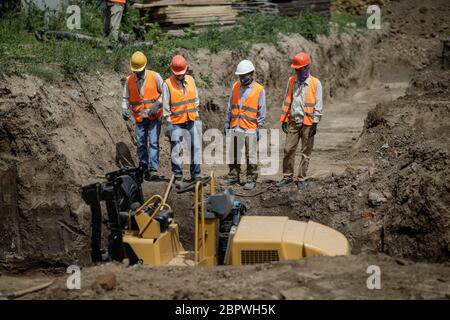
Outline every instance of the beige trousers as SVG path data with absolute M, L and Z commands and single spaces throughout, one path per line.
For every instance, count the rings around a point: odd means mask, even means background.
M 311 154 L 313 149 L 314 141 L 314 137 L 308 137 L 311 126 L 303 125 L 302 124 L 298 125 L 294 122 L 292 120 L 289 124 L 288 132 L 286 138 L 284 151 L 283 164 L 283 175 L 286 177 L 291 177 L 295 180 L 301 181 L 305 180 Z M 297 177 L 294 178 L 294 167 L 296 150 L 301 139 L 301 159 L 299 164 L 298 169 Z

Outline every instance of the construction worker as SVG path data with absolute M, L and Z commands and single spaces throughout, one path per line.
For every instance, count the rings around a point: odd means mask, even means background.
M 122 18 L 123 13 L 127 0 L 102 0 L 102 2 L 104 13 L 104 32 L 106 37 L 110 37 L 114 40 L 117 41 L 119 37 L 119 30 Z
M 188 63 L 182 55 L 177 55 L 172 58 L 171 67 L 172 75 L 164 81 L 163 90 L 163 116 L 168 125 L 165 134 L 170 139 L 171 145 L 171 153 L 172 171 L 175 177 L 175 184 L 179 185 L 182 181 L 183 176 L 182 165 L 180 158 L 181 144 L 183 138 L 183 134 L 187 133 L 189 138 L 187 142 L 190 149 L 190 181 L 201 180 L 201 169 L 200 165 L 201 159 L 201 143 L 200 138 L 201 124 L 198 111 L 199 103 L 198 91 L 194 80 L 192 76 L 186 74 L 188 69 Z
M 321 119 L 323 107 L 321 82 L 310 74 L 310 67 L 311 61 L 309 55 L 303 51 L 294 56 L 291 67 L 295 69 L 296 75 L 289 78 L 280 118 L 282 125 L 282 129 L 286 136 L 283 161 L 283 179 L 276 185 L 283 186 L 295 181 L 299 190 L 305 189 L 306 185 L 305 180 L 311 154 L 313 149 L 314 141 L 314 137 L 317 131 L 317 125 Z M 300 139 L 301 141 L 301 159 L 297 175 L 294 179 L 294 169 L 295 155 Z
M 259 129 L 264 125 L 266 116 L 266 104 L 265 91 L 263 86 L 254 80 L 254 76 L 255 68 L 252 62 L 248 60 L 242 60 L 238 65 L 235 73 L 240 79 L 233 84 L 228 103 L 227 117 L 224 128 L 225 133 L 230 132 L 231 142 L 231 157 L 233 162 L 229 164 L 229 175 L 222 181 L 226 185 L 232 185 L 240 182 L 241 167 L 239 162 L 238 149 L 244 145 L 247 168 L 246 174 L 247 180 L 243 189 L 250 190 L 255 188 L 258 174 L 256 145 L 259 138 Z
M 161 94 L 163 90 L 163 79 L 157 72 L 146 69 L 147 59 L 143 52 L 138 51 L 132 54 L 130 65 L 132 73 L 128 76 L 123 89 L 122 112 L 123 119 L 126 121 L 130 119 L 130 108 L 136 124 L 135 129 L 139 162 L 139 168 L 143 171 L 145 180 L 151 180 L 158 177 L 159 161 L 159 139 L 161 130 L 162 114 L 162 99 Z

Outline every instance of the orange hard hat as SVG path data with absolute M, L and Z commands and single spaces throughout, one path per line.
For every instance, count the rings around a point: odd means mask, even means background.
M 180 75 L 185 73 L 187 69 L 188 65 L 188 64 L 184 57 L 180 55 L 177 55 L 173 57 L 171 64 L 171 68 L 172 72 L 176 75 Z
M 292 62 L 291 67 L 295 69 L 301 68 L 310 64 L 311 62 L 310 58 L 308 54 L 304 52 L 299 52 L 301 53 L 296 54 L 293 59 Z

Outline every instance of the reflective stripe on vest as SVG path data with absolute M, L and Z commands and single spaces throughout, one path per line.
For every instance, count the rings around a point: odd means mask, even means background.
M 310 75 L 304 106 L 304 111 L 303 124 L 308 125 L 312 125 L 314 117 L 314 111 L 316 103 L 316 91 L 318 79 Z M 287 92 L 282 108 L 282 113 L 280 117 L 280 122 L 288 122 L 291 118 L 291 106 L 293 99 L 293 91 L 296 79 L 296 76 L 290 76 L 288 83 L 288 88 Z
M 137 81 L 135 73 L 132 73 L 127 79 L 129 94 L 128 101 L 131 107 L 131 110 L 136 122 L 139 123 L 143 121 L 143 119 L 148 117 L 151 121 L 160 118 L 162 115 L 162 110 L 163 109 L 159 108 L 156 116 L 149 116 L 149 111 L 152 107 L 159 106 L 160 102 L 159 100 L 160 94 L 157 89 L 156 78 L 156 73 L 153 71 L 146 70 L 145 81 L 144 96 L 141 96 L 139 90 L 137 86 Z
M 238 80 L 233 86 L 231 104 L 231 111 L 230 115 L 231 121 L 231 128 L 234 128 L 238 126 L 245 129 L 249 129 L 253 130 L 257 129 L 257 117 L 258 111 L 259 97 L 264 87 L 255 81 L 252 88 L 248 96 L 245 101 L 241 101 L 240 94 L 241 83 Z
M 166 85 L 167 84 L 170 94 L 170 99 L 169 103 L 171 114 L 170 118 L 173 124 L 178 124 L 185 123 L 189 121 L 195 121 L 196 119 L 197 108 L 196 103 L 198 100 L 196 93 L 194 79 L 190 76 L 186 74 L 185 81 L 186 81 L 185 92 L 179 88 L 179 85 L 174 76 L 172 76 L 165 80 Z

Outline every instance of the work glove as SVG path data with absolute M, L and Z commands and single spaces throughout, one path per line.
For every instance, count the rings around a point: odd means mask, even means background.
M 283 122 L 282 125 L 282 131 L 286 134 L 288 133 L 289 123 L 287 122 Z
M 157 105 L 155 105 L 149 109 L 149 115 L 152 116 L 156 116 L 158 112 L 159 108 L 159 104 Z
M 123 110 L 122 114 L 123 120 L 128 121 L 130 118 L 130 114 L 128 110 Z
M 310 128 L 309 133 L 309 138 L 313 137 L 316 133 L 317 131 L 317 127 L 318 123 L 313 123 Z
M 261 140 L 260 139 L 260 133 L 259 128 L 256 129 L 256 133 L 257 141 Z
M 225 122 L 223 131 L 225 136 L 226 134 L 227 136 L 227 133 L 230 128 L 230 122 L 228 121 L 226 122 Z

